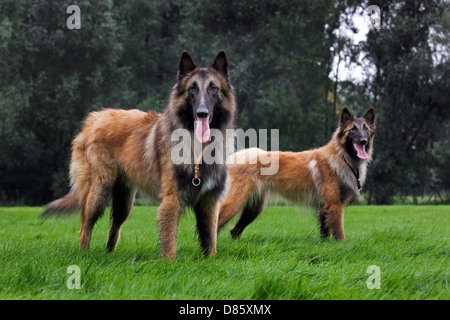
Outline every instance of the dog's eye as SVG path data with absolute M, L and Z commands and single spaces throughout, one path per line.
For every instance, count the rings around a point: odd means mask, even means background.
M 355 125 L 349 130 L 353 131 L 357 130 L 357 127 Z
M 215 84 L 211 82 L 208 87 L 209 92 L 214 93 L 216 93 L 218 89 L 216 85 L 213 85 Z
M 189 92 L 191 93 L 195 93 L 197 92 L 197 88 L 198 88 L 196 83 L 193 83 L 189 88 Z

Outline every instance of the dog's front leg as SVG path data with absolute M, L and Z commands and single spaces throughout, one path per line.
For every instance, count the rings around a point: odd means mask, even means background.
M 157 216 L 158 226 L 160 234 L 160 243 L 162 250 L 162 258 L 176 259 L 176 250 L 177 232 L 179 217 L 181 209 L 177 195 L 173 195 L 164 196 L 160 205 L 158 208 Z
M 217 230 L 220 204 L 218 199 L 214 197 L 210 197 L 210 198 L 199 201 L 194 207 L 194 211 L 196 216 L 197 224 L 197 230 L 201 246 L 205 257 L 216 256 Z
M 343 224 L 344 207 L 340 204 L 332 204 L 328 205 L 323 206 L 319 215 L 320 232 L 323 237 L 329 237 L 331 232 L 331 234 L 335 240 L 340 240 L 345 241 L 344 225 Z

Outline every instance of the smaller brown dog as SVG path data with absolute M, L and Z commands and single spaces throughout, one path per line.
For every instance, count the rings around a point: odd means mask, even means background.
M 262 212 L 267 194 L 271 191 L 275 192 L 295 203 L 305 204 L 321 210 L 318 216 L 321 234 L 324 238 L 332 235 L 337 240 L 345 240 L 343 221 L 344 207 L 352 203 L 359 195 L 366 178 L 367 165 L 372 158 L 373 150 L 373 141 L 375 133 L 375 113 L 373 108 L 368 109 L 363 117 L 355 118 L 348 109 L 344 108 L 340 116 L 340 123 L 330 142 L 321 148 L 300 152 L 271 152 L 255 148 L 242 150 L 235 153 L 233 163 L 229 168 L 230 184 L 228 194 L 220 209 L 219 218 L 219 228 L 223 227 L 237 212 L 241 212 L 240 218 L 230 232 L 234 238 L 239 237 L 247 225 L 251 223 Z M 262 156 L 272 159 L 278 159 L 278 173 L 271 175 L 260 175 L 261 168 L 267 168 L 271 164 L 264 164 L 258 159 Z

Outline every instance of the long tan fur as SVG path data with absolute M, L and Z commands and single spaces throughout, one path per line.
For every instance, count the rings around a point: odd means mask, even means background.
M 194 208 L 200 240 L 205 256 L 216 255 L 217 226 L 219 202 L 222 191 L 220 183 L 225 185 L 226 175 L 226 166 L 209 166 L 205 164 L 201 166 L 203 183 L 197 187 L 185 182 L 191 180 L 194 175 L 193 165 L 175 165 L 171 158 L 171 151 L 175 143 L 171 139 L 172 132 L 179 128 L 189 128 L 193 137 L 194 109 L 188 106 L 189 88 L 194 82 L 206 86 L 213 82 L 218 88 L 217 97 L 218 101 L 214 110 L 214 118 L 221 130 L 234 127 L 234 115 L 236 107 L 231 85 L 229 81 L 225 53 L 221 50 L 210 68 L 198 68 L 187 52 L 183 52 L 180 60 L 178 80 L 170 95 L 165 111 L 161 114 L 151 111 L 107 109 L 89 114 L 82 130 L 73 141 L 72 156 L 70 167 L 71 191 L 68 195 L 49 204 L 42 215 L 72 212 L 81 208 L 81 229 L 79 235 L 80 248 L 85 249 L 89 247 L 94 225 L 107 206 L 111 205 L 112 223 L 107 244 L 108 251 L 113 251 L 119 239 L 121 226 L 130 214 L 134 201 L 137 188 L 160 201 L 157 216 L 162 257 L 176 258 L 176 243 L 178 222 L 181 211 L 188 206 Z M 222 180 L 214 184 L 216 176 L 221 176 Z
M 242 150 L 235 153 L 233 163 L 229 169 L 230 184 L 228 194 L 220 209 L 219 218 L 219 228 L 223 227 L 234 215 L 240 212 L 240 218 L 234 227 L 230 231 L 233 237 L 239 237 L 246 226 L 252 222 L 263 210 L 266 197 L 269 192 L 277 193 L 293 203 L 311 206 L 320 211 L 318 216 L 321 235 L 328 238 L 331 234 L 336 240 L 345 240 L 343 220 L 344 207 L 356 199 L 360 193 L 355 176 L 347 163 L 352 164 L 358 168 L 361 186 L 365 183 L 367 166 L 372 158 L 374 133 L 375 129 L 373 107 L 365 116 L 358 121 L 352 116 L 345 117 L 341 116 L 341 122 L 329 143 L 320 148 L 301 152 L 292 152 L 266 151 L 255 148 Z M 350 130 L 354 130 L 353 126 L 359 126 L 361 130 L 368 130 L 369 136 L 367 143 L 368 158 L 364 160 L 354 159 L 346 150 Z M 275 175 L 261 175 L 261 169 L 274 164 L 264 164 L 259 160 L 262 156 L 266 159 L 276 159 L 279 170 Z

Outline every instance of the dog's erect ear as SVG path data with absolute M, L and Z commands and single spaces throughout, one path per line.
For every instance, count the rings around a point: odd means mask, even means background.
M 194 61 L 187 51 L 184 50 L 181 55 L 181 56 L 178 67 L 178 79 L 182 78 L 183 77 L 190 72 L 191 72 L 197 68 Z
M 374 126 L 375 124 L 375 112 L 373 106 L 366 111 L 366 112 L 363 117 L 371 126 Z
M 228 62 L 227 59 L 226 54 L 224 50 L 221 50 L 216 56 L 211 66 L 212 68 L 221 74 L 227 79 L 229 78 Z
M 348 108 L 344 107 L 341 113 L 340 118 L 340 126 L 341 126 L 346 123 L 354 119 L 354 117 L 351 113 Z

